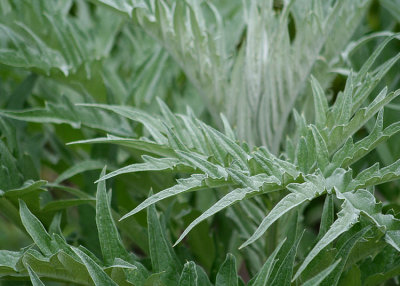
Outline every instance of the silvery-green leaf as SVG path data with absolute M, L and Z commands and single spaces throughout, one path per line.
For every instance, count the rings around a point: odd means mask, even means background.
M 87 269 L 91 278 L 96 286 L 105 285 L 115 286 L 117 285 L 103 270 L 96 262 L 85 253 L 81 250 L 78 248 L 72 248 L 72 249 L 79 257 L 80 258 Z
M 105 181 L 100 181 L 97 186 L 96 203 L 96 222 L 99 235 L 99 239 L 104 259 L 107 265 L 111 265 L 115 260 L 116 258 L 127 259 L 128 254 L 124 247 L 112 216 L 106 189 Z M 106 167 L 104 167 L 100 177 L 104 176 L 105 174 Z
M 219 269 L 218 273 L 217 274 L 215 285 L 218 286 L 237 286 L 238 284 L 238 279 L 236 265 L 236 261 L 235 257 L 231 254 L 228 254 L 224 262 Z

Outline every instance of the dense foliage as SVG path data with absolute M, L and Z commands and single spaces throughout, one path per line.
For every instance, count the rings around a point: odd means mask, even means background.
M 400 88 L 400 0 L 208 0 L 53 0 L 1 0 L 0 6 L 0 225 L 0 285 L 133 285 L 137 286 L 342 285 L 400 285 L 400 134 Z

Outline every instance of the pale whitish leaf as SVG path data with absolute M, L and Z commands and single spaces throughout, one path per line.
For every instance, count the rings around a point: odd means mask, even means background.
M 314 101 L 315 119 L 316 125 L 321 129 L 325 127 L 326 121 L 326 115 L 328 111 L 328 103 L 324 92 L 321 86 L 315 77 L 311 75 L 311 83 L 313 94 Z
M 179 261 L 174 252 L 169 242 L 157 216 L 156 210 L 154 205 L 152 205 L 148 208 L 147 221 L 148 225 L 149 241 L 149 245 L 151 261 L 153 268 L 153 272 L 165 272 L 162 276 L 164 280 L 170 283 L 175 283 L 175 285 L 178 283 L 180 270 L 182 268 Z
M 48 256 L 54 253 L 56 250 L 51 238 L 40 221 L 31 213 L 27 206 L 25 202 L 19 199 L 20 212 L 21 220 L 26 230 L 36 244 L 44 255 Z
M 345 143 L 333 156 L 330 163 L 329 164 L 327 172 L 327 175 L 330 175 L 334 170 L 340 166 L 342 166 L 345 159 L 352 155 L 354 147 L 353 138 L 349 137 Z
M 232 181 L 244 187 L 250 188 L 254 190 L 258 190 L 262 185 L 262 181 L 263 182 L 271 184 L 280 184 L 279 180 L 273 176 L 269 176 L 265 174 L 261 173 L 254 176 L 249 176 L 248 172 L 243 172 L 240 170 L 232 168 L 227 168 L 226 170 L 230 177 Z
M 96 203 L 96 221 L 99 237 L 100 244 L 104 259 L 107 265 L 112 265 L 112 264 L 116 258 L 128 259 L 128 254 L 124 247 L 117 229 L 112 216 L 106 189 L 105 181 L 100 181 L 97 186 Z M 106 168 L 105 166 L 100 176 L 104 176 Z
M 87 160 L 79 162 L 78 162 L 58 176 L 56 180 L 53 183 L 58 184 L 78 174 L 88 171 L 102 169 L 104 166 L 104 162 L 99 161 L 95 160 Z
M 285 267 L 281 265 L 285 262 L 286 257 L 296 242 L 296 239 L 299 238 L 299 222 L 299 210 L 292 210 L 282 218 L 282 221 L 278 223 L 281 227 L 277 228 L 281 230 L 278 235 L 279 239 L 285 240 L 281 248 L 278 252 L 276 256 L 276 262 L 274 268 L 273 268 L 267 285 L 271 284 L 271 281 L 274 281 L 279 274 L 279 270 Z
M 215 137 L 210 134 L 210 133 L 206 127 L 204 123 L 203 125 L 198 119 L 197 122 L 200 126 L 203 132 L 208 149 L 209 154 L 211 154 L 220 165 L 224 165 L 225 157 L 226 159 L 227 154 L 226 150 L 222 149 L 217 142 Z
M 182 131 L 183 130 L 181 122 L 179 122 L 178 118 L 174 115 L 164 102 L 159 98 L 157 96 L 157 101 L 161 110 L 163 116 L 165 120 L 165 123 L 175 132 L 173 132 L 177 137 L 179 140 L 183 142 L 187 145 L 187 140 L 188 140 L 185 135 Z
M 134 261 L 133 260 L 133 264 L 130 263 L 124 260 L 117 258 L 116 258 L 113 265 L 111 267 L 115 266 L 120 269 L 123 269 L 123 271 L 127 281 L 135 285 L 138 284 L 138 285 L 142 285 L 149 275 L 147 270 L 141 263 Z
M 316 153 L 316 155 L 318 166 L 323 173 L 327 167 L 329 163 L 329 155 L 326 143 L 324 139 L 316 127 L 317 126 L 311 125 L 311 128 L 315 143 Z
M 399 34 L 395 34 L 393 35 L 385 38 L 383 42 L 375 49 L 371 55 L 363 65 L 360 70 L 357 74 L 355 79 L 354 82 L 357 83 L 361 81 L 361 78 L 365 77 L 365 76 L 372 66 L 375 61 L 389 42 L 399 36 Z
M 8 268 L 11 270 L 17 271 L 17 264 L 23 254 L 22 252 L 11 251 L 5 250 L 0 250 L 0 267 L 3 268 Z
M 255 197 L 254 200 L 243 200 L 240 205 L 241 208 L 252 221 L 257 224 L 263 219 L 265 214 L 264 211 L 263 207 L 261 207 L 261 201 L 262 201 L 260 197 Z
M 196 269 L 196 265 L 194 262 L 190 261 L 190 262 L 185 263 L 179 282 L 179 286 L 195 286 L 199 285 L 198 282 L 198 278 Z
M 0 115 L 17 120 L 40 123 L 67 124 L 71 125 L 74 128 L 81 128 L 81 125 L 96 129 L 103 130 L 110 133 L 122 136 L 130 136 L 133 132 L 127 121 L 108 114 L 100 110 L 89 110 L 86 108 L 82 108 L 74 105 L 67 97 L 63 96 L 60 103 L 46 103 L 45 107 L 41 108 L 34 107 L 36 108 L 15 111 L 7 110 L 0 110 Z
M 115 259 L 112 265 L 111 265 L 104 269 L 115 268 L 120 268 L 125 269 L 136 270 L 137 268 L 136 266 L 120 258 L 115 258 Z
M 267 25 L 267 19 L 266 15 L 268 15 L 270 11 L 265 11 L 261 12 L 259 11 L 257 2 L 250 2 L 249 15 L 247 21 L 247 32 L 245 52 L 245 56 L 246 58 L 244 66 L 245 87 L 247 91 L 247 95 L 249 103 L 253 110 L 256 109 L 256 105 L 258 102 L 258 97 L 263 87 L 263 80 L 264 68 L 268 60 L 268 55 L 270 44 L 268 41 L 268 33 L 264 27 Z
M 295 108 L 293 111 L 293 115 L 297 131 L 296 129 L 296 131 L 299 135 L 300 136 L 305 136 L 307 132 L 307 124 L 306 119 L 304 113 L 299 114 L 297 110 Z
M 165 1 L 157 1 L 149 3 L 149 9 L 145 9 L 135 10 L 137 21 L 142 27 L 144 31 L 159 42 L 162 46 L 167 47 L 168 51 L 185 72 L 186 75 L 198 90 L 206 97 L 212 116 L 216 117 L 218 115 L 215 104 L 219 105 L 223 95 L 223 88 L 226 83 L 227 74 L 225 70 L 226 62 L 222 60 L 222 55 L 218 54 L 213 47 L 219 47 L 225 44 L 221 34 L 217 37 L 211 37 L 207 30 L 202 10 L 199 5 L 194 2 L 187 2 L 179 4 Z M 220 18 L 219 13 L 214 9 L 212 12 Z M 217 51 L 225 52 L 223 48 Z M 110 6 L 115 8 L 115 4 Z
M 189 44 L 185 34 L 185 28 L 186 24 L 185 21 L 185 17 L 182 16 L 186 14 L 186 2 L 180 1 L 175 3 L 177 4 L 176 5 L 174 10 L 173 11 L 173 28 L 175 32 L 177 46 L 179 50 L 184 51 L 185 47 L 185 46 Z
M 109 286 L 117 285 L 103 270 L 95 261 L 84 252 L 78 248 L 73 247 L 72 249 L 79 257 L 85 266 L 91 278 L 96 286 L 111 285 Z
M 103 262 L 93 253 L 85 247 L 83 245 L 79 245 L 77 248 L 84 253 L 93 260 L 96 264 L 103 266 Z
M 71 74 L 83 69 L 83 76 L 90 80 L 92 66 L 101 58 L 108 56 L 114 41 L 115 35 L 120 27 L 122 19 L 115 18 L 113 14 L 104 9 L 98 9 L 93 13 L 86 13 L 87 3 L 81 3 L 75 7 L 77 11 L 75 16 L 70 15 L 69 10 L 71 3 L 67 1 L 61 5 L 52 5 L 45 1 L 38 1 L 34 2 L 28 2 L 18 5 L 12 5 L 12 9 L 6 12 L 2 11 L 1 28 L 5 33 L 1 40 L 6 44 L 0 54 L 1 61 L 6 64 L 19 67 L 34 68 L 36 72 L 44 72 L 48 75 L 59 76 L 59 72 L 54 72 L 55 68 L 63 73 L 65 77 Z M 12 2 L 5 0 L 5 3 Z
M 142 157 L 145 162 L 143 163 L 138 163 L 132 164 L 112 172 L 103 176 L 98 179 L 95 183 L 112 178 L 113 177 L 123 174 L 130 173 L 146 171 L 158 171 L 171 169 L 171 170 L 177 167 L 182 165 L 178 159 L 174 158 L 156 158 L 143 155 Z
M 262 147 L 258 149 L 258 150 L 262 156 L 263 157 L 268 159 L 272 164 L 277 174 L 274 174 L 275 177 L 280 178 L 282 177 L 283 182 L 284 181 L 289 180 L 297 178 L 300 174 L 296 166 L 290 162 L 283 160 L 280 159 L 272 155 L 265 147 Z M 283 173 L 283 175 L 279 176 L 279 172 Z
M 319 273 L 315 276 L 303 283 L 302 286 L 318 286 L 336 267 L 340 261 L 341 260 L 338 260 Z
M 357 84 L 358 88 L 352 97 L 355 99 L 352 109 L 352 113 L 356 112 L 362 105 L 364 101 L 368 98 L 369 95 L 379 83 L 385 75 L 391 68 L 400 58 L 400 53 L 391 58 L 382 64 L 377 68 L 373 71 L 364 75 L 362 81 Z
M 313 165 L 314 163 L 313 156 L 310 155 L 309 152 L 308 144 L 304 136 L 301 136 L 298 142 L 298 144 L 296 148 L 296 156 L 295 154 L 296 159 L 295 163 L 298 165 L 300 170 L 306 173 L 308 173 L 310 169 Z
M 317 151 L 317 147 L 318 147 L 315 139 L 314 138 L 314 134 L 311 129 L 312 128 L 308 128 L 308 130 L 304 136 L 304 141 L 306 142 L 305 147 L 307 147 L 307 149 L 306 153 L 308 157 L 306 158 L 301 158 L 301 160 L 305 160 L 307 161 L 307 165 L 310 166 L 306 173 L 310 173 L 311 172 L 317 168 L 317 162 L 318 164 L 317 156 L 321 156 L 322 158 L 326 155 L 319 155 Z
M 341 166 L 346 167 L 361 159 L 362 157 L 366 156 L 369 152 L 373 150 L 381 143 L 387 140 L 392 136 L 396 134 L 400 131 L 400 122 L 394 123 L 384 129 L 383 131 L 380 129 L 383 125 L 383 111 L 382 113 L 382 119 L 378 113 L 378 118 L 373 129 L 368 136 L 365 137 L 361 140 L 355 143 L 353 148 L 354 152 L 347 152 L 347 156 Z
M 246 120 L 262 125 L 259 131 L 263 145 L 269 146 L 274 154 L 278 151 L 288 123 L 287 119 L 295 104 L 310 73 L 321 73 L 325 73 L 330 67 L 330 61 L 339 53 L 338 44 L 343 47 L 351 36 L 363 17 L 363 13 L 367 8 L 359 2 L 325 2 L 321 5 L 306 1 L 285 3 L 284 8 L 285 13 L 280 13 L 280 17 L 276 18 L 272 7 L 265 11 L 268 21 L 266 26 L 269 38 L 274 40 L 269 42 L 271 54 L 268 55 L 268 59 L 263 76 L 266 88 L 260 95 L 259 104 L 256 110 L 252 110 L 254 114 Z M 287 26 L 289 15 L 293 16 L 296 27 L 296 36 L 292 42 Z M 322 57 L 327 64 L 322 67 L 314 64 Z M 242 97 L 243 91 L 238 89 L 238 96 Z M 317 12 L 316 5 L 324 7 Z M 267 133 L 268 128 L 273 132 Z M 233 113 L 234 118 L 239 117 Z M 312 70 L 314 65 L 316 71 Z M 263 110 L 268 112 L 257 112 Z M 268 16 L 268 12 L 273 15 Z
M 118 11 L 122 12 L 126 14 L 130 17 L 132 17 L 132 13 L 135 8 L 145 8 L 146 6 L 144 1 L 134 1 L 136 2 L 124 0 L 120 1 L 108 0 L 97 0 L 94 2 L 96 2 L 109 6 Z
M 295 162 L 296 158 L 296 149 L 293 138 L 291 138 L 288 136 L 286 136 L 286 140 L 285 144 L 286 154 L 288 161 L 293 162 Z M 298 144 L 297 141 L 296 144 Z
M 63 252 L 60 252 L 61 250 L 66 253 L 65 254 L 70 256 L 74 258 L 78 261 L 79 261 L 79 257 L 73 252 L 70 246 L 71 245 L 68 245 L 63 236 L 56 233 L 53 233 L 52 235 L 57 244 L 57 245 L 59 249 L 58 256 L 59 260 L 61 256 L 64 256 L 59 254 Z
M 393 36 L 394 34 L 393 32 L 387 31 L 383 31 L 379 32 L 367 34 L 366 36 L 363 36 L 355 41 L 350 42 L 341 54 L 341 56 L 346 62 L 350 62 L 349 58 L 356 50 L 364 45 L 371 40 L 383 37 L 387 40 L 387 38 Z M 378 52 L 378 56 L 382 51 L 384 47 L 379 46 L 380 52 Z M 344 74 L 348 75 L 350 73 L 348 72 Z M 373 53 L 371 56 L 374 55 Z
M 195 153 L 191 153 L 182 151 L 176 151 L 180 159 L 187 163 L 189 165 L 199 169 L 209 176 L 211 178 L 216 179 L 223 178 L 227 179 L 228 175 L 224 168 L 220 166 L 207 161 L 208 160 L 204 159 L 199 155 Z
M 23 181 L 21 177 L 17 168 L 17 164 L 15 159 L 12 155 L 9 150 L 6 146 L 3 141 L 0 141 L 0 154 L 1 158 L 0 171 L 0 185 L 3 190 L 12 189 L 20 187 Z
M 231 254 L 228 254 L 224 262 L 221 266 L 217 274 L 216 279 L 215 286 L 238 286 L 238 279 L 236 265 L 236 261 L 235 257 Z
M 51 68 L 57 68 L 66 75 L 68 75 L 68 68 L 65 60 L 59 51 L 54 50 L 48 46 L 41 39 L 37 37 L 29 27 L 20 22 L 16 26 L 18 27 L 9 27 L 0 23 L 0 28 L 3 35 L 2 40 L 5 42 L 13 43 L 19 48 L 15 49 L 2 49 L 0 55 L 0 61 L 4 64 L 17 67 L 30 68 L 37 68 L 41 69 L 47 73 L 49 73 Z M 24 45 L 29 45 L 35 47 L 30 49 L 20 48 Z
M 358 110 L 347 124 L 337 126 L 330 132 L 328 140 L 328 149 L 330 153 L 334 152 L 341 145 L 351 136 L 357 131 L 374 115 L 385 105 L 396 97 L 400 94 L 400 90 L 395 91 L 397 92 L 392 92 L 386 95 L 386 89 L 384 89 L 375 99 L 368 107 Z
M 155 43 L 153 46 L 153 52 L 145 52 L 148 54 L 148 58 L 142 62 L 142 66 L 134 81 L 134 92 L 129 94 L 128 96 L 134 98 L 136 106 L 140 106 L 143 104 L 151 104 L 156 96 L 160 94 L 160 92 L 168 92 L 164 89 L 169 87 L 172 79 L 176 74 L 179 71 L 176 64 L 172 60 L 168 51 Z M 124 78 L 119 76 L 116 72 L 110 71 L 113 77 L 120 81 L 124 81 Z M 117 89 L 114 94 L 118 94 Z M 126 95 L 129 91 L 124 91 Z M 169 75 L 165 76 L 167 72 Z M 120 48 L 124 50 L 124 47 Z
M 255 189 L 249 188 L 239 188 L 232 191 L 227 194 L 212 206 L 205 211 L 188 226 L 181 235 L 175 243 L 174 246 L 181 242 L 184 237 L 197 225 L 203 221 L 224 209 L 243 200 L 258 194 L 260 194 L 260 190 L 258 189 L 262 184 L 261 182 Z M 274 185 L 279 187 L 279 181 L 274 181 L 272 180 L 270 185 L 267 187 L 271 188 L 271 191 L 275 190 Z M 263 193 L 267 192 L 266 190 L 262 190 Z M 254 175 L 253 180 L 255 176 Z
M 160 26 L 160 38 L 164 40 L 173 35 L 172 22 L 172 17 L 171 12 L 166 2 L 162 0 L 155 2 L 155 7 L 156 7 L 155 11 L 155 15 L 157 18 L 158 22 Z
M 227 207 L 232 205 L 242 200 L 246 197 L 259 192 L 260 191 L 248 188 L 238 188 L 228 193 L 211 207 L 205 211 L 188 226 L 180 236 L 178 240 L 175 242 L 174 246 L 181 242 L 186 235 L 197 225 L 211 216 L 219 212 Z
M 206 179 L 206 175 L 200 175 L 196 174 L 186 179 L 179 179 L 176 185 L 152 195 L 140 204 L 133 210 L 123 216 L 120 220 L 122 220 L 128 217 L 133 215 L 138 212 L 155 203 L 166 198 L 174 196 L 178 194 L 184 193 L 186 192 L 199 190 L 205 187 L 202 182 Z
M 338 251 L 335 257 L 335 261 L 340 260 L 334 270 L 332 270 L 330 274 L 326 277 L 320 285 L 323 286 L 336 286 L 344 269 L 349 256 L 351 251 L 355 245 L 364 235 L 371 227 L 366 227 L 364 228 L 348 238 L 343 244 Z
M 89 275 L 84 265 L 75 259 L 79 259 L 78 257 L 74 258 L 61 250 L 57 253 L 49 257 L 44 257 L 39 253 L 33 249 L 29 249 L 24 255 L 22 259 L 24 264 L 30 265 L 31 268 L 41 277 L 45 277 L 49 279 L 55 280 L 59 280 L 69 282 L 73 284 L 83 285 L 87 285 L 91 284 Z
M 295 184 L 290 184 L 286 187 L 291 193 L 286 196 L 276 204 L 276 205 L 263 220 L 260 224 L 257 229 L 249 239 L 240 246 L 240 249 L 243 248 L 252 243 L 263 235 L 268 228 L 277 220 L 286 213 L 305 202 L 310 200 L 320 193 L 324 191 L 317 188 L 312 182 L 306 182 L 302 184 L 293 183 Z
M 128 278 L 127 272 L 133 273 L 137 270 L 133 269 L 132 269 L 128 267 L 122 267 L 122 265 L 114 265 L 117 267 L 108 267 L 104 269 L 104 270 L 118 286 L 130 286 L 135 285 Z M 139 284 L 145 280 L 141 281 L 137 280 L 136 284 L 142 285 L 143 284 Z
M 296 239 L 296 240 L 291 247 L 289 251 L 280 265 L 275 276 L 275 279 L 271 282 L 271 286 L 272 285 L 282 286 L 289 285 L 291 280 L 295 258 L 299 244 L 303 236 L 304 232 Z
M 372 185 L 375 185 L 376 181 L 381 179 L 380 173 L 379 162 L 376 162 L 376 163 L 369 167 L 363 170 L 352 180 L 351 181 L 346 190 L 349 191 Z M 367 183 L 370 182 L 370 184 Z
M 60 228 L 62 217 L 62 212 L 59 212 L 55 214 L 52 220 L 48 230 L 48 233 L 54 237 L 55 234 L 60 236 L 62 235 L 61 226 Z
M 321 219 L 319 231 L 318 235 L 317 240 L 320 240 L 327 232 L 331 226 L 334 221 L 334 214 L 333 195 L 331 194 L 327 194 L 324 204 Z
M 46 104 L 46 108 L 37 108 L 29 109 L 18 111 L 14 111 L 4 110 L 0 111 L 0 115 L 14 119 L 26 121 L 30 122 L 45 123 L 63 124 L 61 123 L 70 124 L 73 128 L 80 128 L 80 122 L 78 122 L 69 116 L 70 117 L 59 116 L 51 112 L 48 106 L 52 104 Z
M 377 163 L 359 173 L 352 181 L 348 188 L 350 191 L 354 189 L 364 188 L 370 186 L 377 185 L 391 181 L 396 180 L 400 178 L 400 159 L 390 165 L 383 168 L 379 169 L 379 164 Z
M 381 109 L 378 114 L 375 124 L 369 135 L 360 140 L 354 144 L 351 136 L 342 147 L 335 153 L 329 166 L 330 170 L 340 167 L 347 167 L 366 155 L 376 147 L 380 143 L 386 140 L 396 133 L 400 131 L 400 123 L 398 122 L 392 124 L 386 128 L 382 132 L 383 126 L 383 109 Z
M 224 126 L 224 131 L 226 135 L 230 140 L 235 141 L 236 139 L 235 133 L 234 132 L 228 120 L 225 116 L 225 115 L 221 113 L 220 116 Z
M 127 118 L 131 120 L 139 122 L 143 124 L 152 136 L 157 143 L 161 144 L 166 143 L 166 137 L 160 133 L 165 130 L 162 123 L 157 117 L 154 117 L 143 111 L 139 109 L 136 109 L 132 107 L 124 106 L 113 105 L 97 104 L 79 104 L 79 106 L 89 107 L 94 108 L 99 108 L 114 112 L 119 115 Z
M 351 226 L 357 222 L 359 215 L 359 211 L 352 206 L 348 201 L 345 201 L 342 206 L 342 210 L 338 213 L 338 217 L 336 221 L 331 225 L 329 229 L 321 239 L 317 243 L 309 253 L 294 276 L 293 280 L 297 279 L 304 270 L 313 259 L 328 245 L 335 240 L 338 236 L 347 231 L 351 228 Z
M 373 71 L 364 75 L 362 81 L 357 84 L 358 88 L 353 96 L 356 99 L 353 105 L 352 109 L 352 113 L 356 112 L 362 105 L 364 101 L 368 98 L 369 94 L 374 90 L 385 75 L 391 68 L 400 58 L 400 54 L 398 54 L 391 58 L 379 66 Z
M 275 258 L 277 254 L 286 240 L 287 239 L 283 239 L 277 246 L 273 252 L 268 258 L 256 276 L 249 282 L 249 286 L 267 286 L 267 283 L 271 273 L 277 261 Z
M 188 148 L 178 136 L 177 138 L 177 132 L 172 130 L 166 123 L 162 122 L 167 134 L 168 140 L 169 145 L 173 148 L 171 149 L 178 150 L 188 152 L 190 152 Z
M 107 143 L 116 144 L 131 148 L 158 155 L 172 157 L 176 156 L 173 150 L 168 146 L 159 144 L 153 141 L 147 140 L 128 138 L 124 138 L 112 136 L 109 135 L 108 137 L 99 138 L 84 140 L 76 141 L 68 143 L 66 145 L 79 144 L 86 144 L 103 143 Z
M 278 165 L 273 159 L 269 158 L 262 153 L 260 152 L 256 152 L 251 155 L 253 155 L 253 159 L 258 163 L 263 170 L 263 172 L 269 175 L 272 175 L 281 180 L 285 171 L 285 170 Z
M 208 152 L 208 148 L 204 134 L 198 125 L 198 122 L 195 117 L 192 110 L 188 107 L 187 108 L 187 116 L 184 116 L 180 115 L 180 117 L 184 123 L 187 131 L 190 136 L 192 141 L 193 147 L 194 148 L 203 154 L 207 154 Z
M 47 181 L 42 180 L 36 181 L 29 180 L 24 183 L 20 188 L 8 190 L 4 193 L 4 196 L 9 198 L 16 197 L 22 197 L 22 196 L 37 190 L 43 191 L 47 191 L 46 190 L 41 188 L 43 186 L 47 184 Z
M 333 121 L 335 125 L 339 125 L 346 124 L 349 120 L 351 118 L 352 112 L 352 103 L 354 86 L 353 81 L 353 74 L 351 73 L 346 82 L 346 85 L 344 91 L 339 93 L 332 110 Z
M 385 241 L 392 246 L 398 251 L 400 251 L 400 220 L 395 218 L 392 214 L 382 214 L 382 205 L 376 203 L 375 198 L 371 193 L 366 190 L 356 190 L 358 191 L 343 193 L 342 196 L 349 202 L 350 202 L 355 209 L 365 215 L 381 229 L 385 234 Z
M 212 138 L 212 142 L 214 143 L 216 148 L 223 150 L 232 156 L 243 170 L 247 170 L 248 166 L 247 161 L 249 158 L 248 154 L 237 144 L 225 135 L 214 129 L 202 123 L 201 125 L 203 129 L 207 134 L 209 138 Z M 223 153 L 222 151 L 219 153 Z
M 28 267 L 26 267 L 28 271 L 30 278 L 31 281 L 33 286 L 45 286 L 45 285 L 40 279 L 38 275 L 33 271 L 29 265 L 26 266 Z

